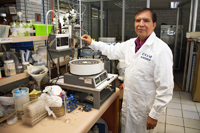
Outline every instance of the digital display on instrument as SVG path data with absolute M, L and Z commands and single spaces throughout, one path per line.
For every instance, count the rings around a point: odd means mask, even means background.
M 95 82 L 97 85 L 100 81 L 100 80 L 99 77 L 95 78 Z

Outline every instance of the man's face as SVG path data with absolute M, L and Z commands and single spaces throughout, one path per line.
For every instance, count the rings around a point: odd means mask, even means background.
M 144 11 L 139 14 L 135 16 L 135 31 L 140 38 L 141 40 L 142 38 L 142 40 L 146 38 L 153 32 L 155 27 L 156 27 L 156 22 L 153 23 L 152 16 L 152 15 L 150 11 Z

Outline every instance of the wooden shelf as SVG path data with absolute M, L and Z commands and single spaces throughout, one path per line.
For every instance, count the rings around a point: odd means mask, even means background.
M 27 37 L 11 37 L 7 38 L 9 37 L 5 38 L 0 38 L 0 45 L 2 43 L 14 43 L 21 42 L 36 41 L 42 41 L 47 39 L 47 36 L 31 36 Z M 5 41 L 6 39 L 6 42 Z
M 30 77 L 30 75 L 26 72 L 24 73 L 13 75 L 9 77 L 3 77 L 0 81 L 0 86 L 2 86 L 16 81 Z

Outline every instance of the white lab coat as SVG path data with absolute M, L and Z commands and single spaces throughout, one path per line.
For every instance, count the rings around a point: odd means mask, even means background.
M 154 119 L 158 119 L 158 116 L 165 110 L 166 106 L 172 98 L 173 90 L 174 86 L 173 75 L 173 58 L 172 53 L 168 45 L 161 40 L 152 32 L 152 33 L 140 49 L 135 54 L 135 42 L 136 38 L 134 38 L 122 43 L 118 43 L 114 46 L 105 44 L 106 43 L 92 41 L 90 46 L 97 50 L 102 51 L 102 54 L 107 55 L 109 59 L 125 59 L 126 67 L 125 71 L 124 90 L 122 107 L 121 114 L 121 125 L 122 133 L 145 133 L 146 129 L 147 117 L 149 116 Z

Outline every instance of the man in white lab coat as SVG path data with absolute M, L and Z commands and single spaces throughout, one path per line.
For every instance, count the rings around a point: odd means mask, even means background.
M 158 118 L 165 110 L 166 106 L 172 98 L 173 90 L 174 86 L 173 75 L 173 58 L 172 53 L 168 45 L 157 37 L 154 32 L 154 28 L 156 27 L 156 15 L 151 9 L 147 8 L 143 8 L 138 11 L 135 16 L 135 30 L 138 36 L 137 38 L 134 38 L 122 43 L 118 43 L 114 46 L 105 44 L 106 43 L 93 41 L 89 35 L 84 35 L 80 38 L 96 50 L 102 51 L 102 54 L 107 55 L 109 59 L 125 59 L 126 67 L 125 71 L 124 90 L 122 107 L 121 114 L 121 127 L 122 133 L 144 133 L 156 127 Z

